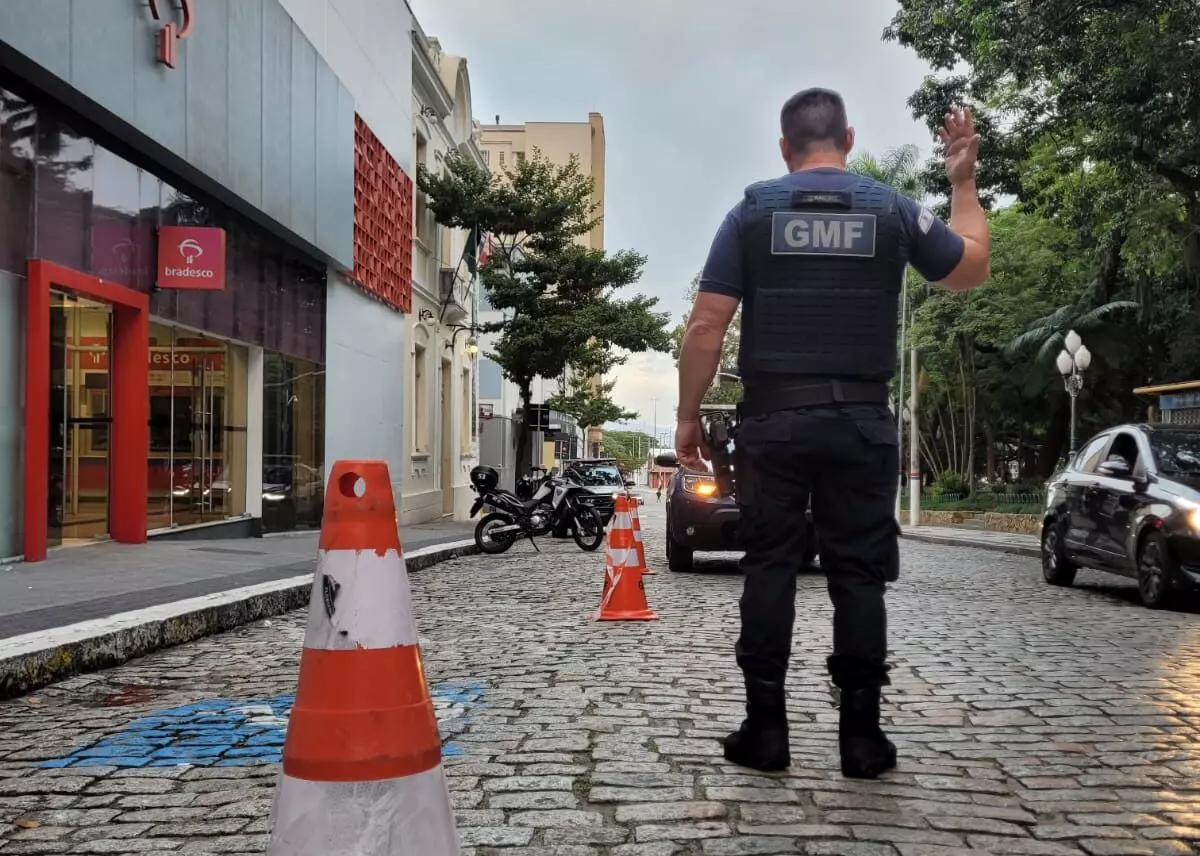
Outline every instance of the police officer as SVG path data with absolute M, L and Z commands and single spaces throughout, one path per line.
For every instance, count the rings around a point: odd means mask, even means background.
M 700 282 L 680 353 L 677 452 L 683 463 L 696 468 L 707 454 L 698 417 L 701 400 L 717 369 L 724 335 L 741 301 L 742 307 L 739 368 L 744 387 L 734 464 L 744 546 L 741 631 L 735 650 L 745 681 L 748 714 L 740 729 L 724 739 L 724 757 L 733 763 L 764 771 L 784 769 L 790 764 L 784 685 L 791 648 L 796 574 L 805 552 L 803 516 L 810 500 L 834 612 L 833 651 L 826 665 L 840 693 L 839 746 L 843 776 L 872 779 L 896 765 L 896 749 L 880 730 L 880 689 L 888 683 L 885 588 L 899 576 L 898 527 L 893 515 L 899 458 L 897 430 L 889 405 L 888 383 L 896 370 L 899 297 L 909 263 L 927 280 L 957 292 L 980 286 L 989 276 L 989 232 L 974 182 L 979 143 L 970 111 L 954 109 L 939 132 L 952 193 L 949 224 L 884 184 L 845 171 L 854 140 L 841 96 L 826 89 L 807 89 L 790 98 L 782 108 L 780 149 L 789 174 L 751 185 L 717 231 Z

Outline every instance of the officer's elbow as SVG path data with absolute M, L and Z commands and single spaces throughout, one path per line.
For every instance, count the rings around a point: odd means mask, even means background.
M 980 286 L 987 282 L 991 273 L 989 248 L 973 242 L 967 242 L 963 257 L 947 278 L 940 281 L 938 285 L 952 291 L 967 291 Z

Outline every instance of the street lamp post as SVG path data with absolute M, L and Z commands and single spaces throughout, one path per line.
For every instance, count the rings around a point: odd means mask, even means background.
M 1070 447 L 1069 456 L 1073 457 L 1077 450 L 1076 413 L 1076 400 L 1084 385 L 1083 375 L 1090 366 L 1091 358 L 1090 351 L 1083 345 L 1081 337 L 1072 329 L 1065 338 L 1064 347 L 1056 359 L 1056 365 L 1063 378 L 1065 388 L 1070 397 Z

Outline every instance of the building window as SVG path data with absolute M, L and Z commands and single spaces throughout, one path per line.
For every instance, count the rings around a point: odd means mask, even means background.
M 482 358 L 478 361 L 479 381 L 479 395 L 481 399 L 500 399 L 503 394 L 503 379 L 501 367 L 491 359 Z
M 246 509 L 246 453 L 248 390 L 246 349 L 191 331 L 154 323 L 150 324 L 149 375 L 150 423 L 148 529 L 153 530 L 220 520 L 241 515 Z
M 414 350 L 414 359 L 413 384 L 415 397 L 413 411 L 413 448 L 414 454 L 427 454 L 429 449 L 428 402 L 428 377 L 426 348 L 418 344 Z
M 518 166 L 523 165 L 526 157 L 525 152 L 519 151 L 515 152 L 515 156 L 516 162 Z
M 481 150 L 484 163 L 490 167 L 490 150 L 486 149 Z
M 322 365 L 272 352 L 264 352 L 263 373 L 263 444 L 262 499 L 263 527 L 268 532 L 320 528 L 323 513 L 324 473 L 325 371 Z
M 414 234 L 416 238 L 425 244 L 427 248 L 434 249 L 434 236 L 435 226 L 432 221 L 428 207 L 428 198 L 414 182 L 415 201 L 414 210 Z M 428 142 L 418 133 L 416 137 L 415 168 L 428 167 Z
M 505 155 L 503 151 L 498 153 L 499 165 L 501 166 L 505 166 Z

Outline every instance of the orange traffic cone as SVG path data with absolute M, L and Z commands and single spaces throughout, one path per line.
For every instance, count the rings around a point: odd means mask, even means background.
M 328 856 L 339 853 L 378 856 L 402 853 L 426 856 L 458 856 L 460 851 L 441 759 L 441 740 L 422 665 L 387 464 L 381 461 L 338 461 L 333 467 L 326 495 L 319 550 L 296 695 L 285 738 L 282 772 L 274 798 L 268 856 Z
M 650 569 L 646 561 L 643 538 L 640 524 L 639 507 L 636 497 L 630 497 L 629 504 L 631 512 L 634 546 L 636 553 L 636 559 L 640 572 L 646 575 L 655 575 L 656 571 Z
M 648 607 L 641 571 L 634 565 L 636 561 L 630 512 L 627 498 L 621 496 L 616 499 L 615 511 L 609 529 L 605 560 L 605 577 L 600 607 L 595 616 L 595 620 L 656 620 L 659 616 Z

